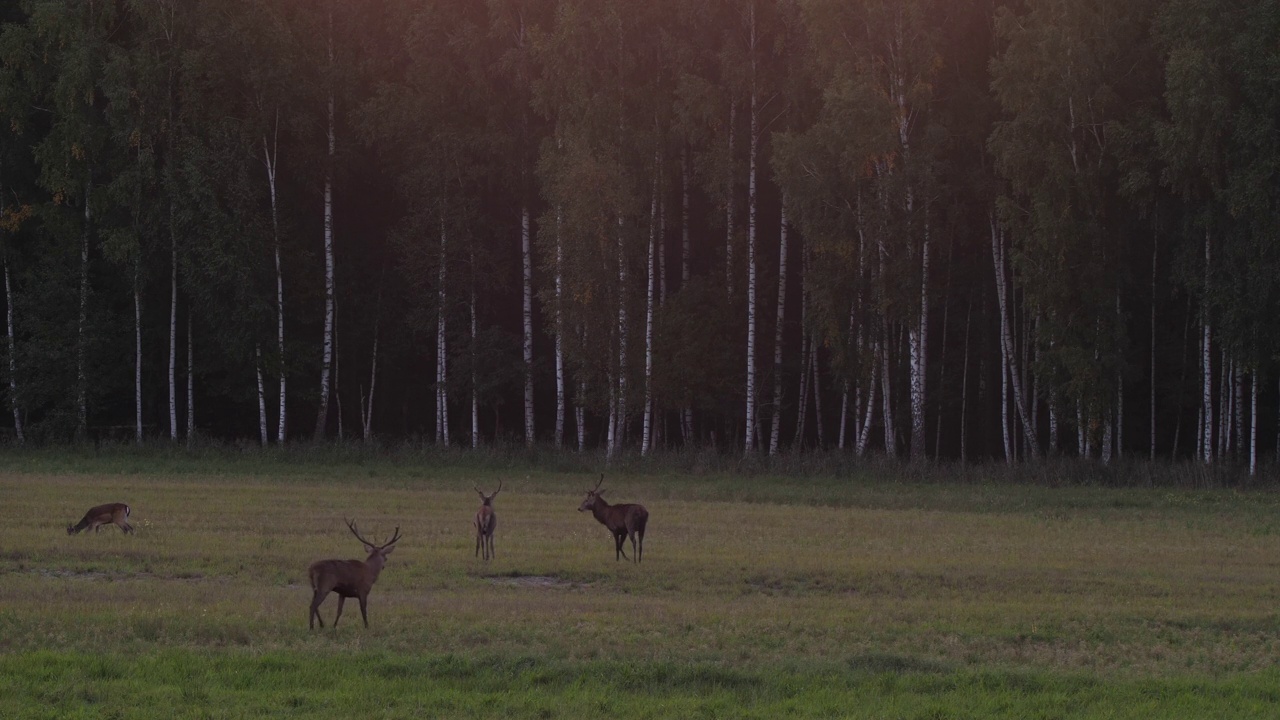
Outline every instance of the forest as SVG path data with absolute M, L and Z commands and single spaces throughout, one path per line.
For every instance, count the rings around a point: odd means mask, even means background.
M 471 448 L 501 443 L 643 455 L 682 447 L 761 456 L 817 450 L 908 459 L 1019 462 L 1045 457 L 1185 459 L 1257 469 L 1280 454 L 1280 8 L 1277 0 L 333 0 L 10 0 L 0 5 L 0 246 L 4 277 L 3 397 L 7 443 L 208 439 L 268 445 L 317 440 L 409 441 Z

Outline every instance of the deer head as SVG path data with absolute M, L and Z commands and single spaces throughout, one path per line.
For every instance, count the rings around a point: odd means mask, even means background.
M 501 492 L 502 486 L 502 482 L 500 479 L 499 488 L 492 493 L 487 495 L 477 487 L 472 486 L 479 495 L 482 501 L 482 507 L 492 507 L 492 500 Z
M 603 472 L 599 480 L 594 488 L 586 490 L 586 496 L 578 509 L 579 512 L 594 511 L 598 503 L 604 503 L 602 496 L 604 491 L 600 489 L 604 479 Z
M 387 557 L 395 548 L 395 544 L 400 538 L 400 527 L 396 526 L 392 539 L 385 543 L 379 545 L 364 538 L 360 535 L 354 521 L 348 520 L 346 524 L 352 533 L 364 546 L 368 555 L 365 563 L 372 568 L 376 568 L 375 574 L 383 568 Z

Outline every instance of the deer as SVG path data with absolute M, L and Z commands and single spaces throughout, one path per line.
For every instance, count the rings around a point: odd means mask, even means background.
M 492 506 L 492 501 L 502 489 L 502 483 L 500 479 L 499 488 L 491 494 L 487 495 L 476 486 L 475 491 L 480 495 L 482 503 L 473 520 L 476 532 L 476 549 L 475 553 L 478 557 L 483 550 L 483 559 L 487 561 L 497 556 L 494 547 L 494 534 L 497 524 L 496 513 Z
M 342 613 L 345 599 L 353 597 L 358 599 L 364 626 L 368 629 L 367 608 L 367 596 L 383 568 L 387 557 L 395 548 L 395 544 L 400 538 L 400 527 L 396 527 L 392 539 L 380 545 L 371 542 L 360 535 L 354 521 L 347 520 L 346 524 L 352 533 L 364 545 L 369 554 L 365 561 L 328 559 L 315 562 L 310 565 L 308 572 L 313 594 L 309 615 L 309 628 L 314 630 L 314 624 L 317 620 L 323 629 L 324 624 L 318 608 L 330 592 L 335 592 L 339 596 L 337 611 L 333 624 L 335 630 Z
M 74 535 L 86 529 L 93 529 L 95 533 L 100 532 L 102 525 L 113 524 L 120 528 L 123 534 L 134 534 L 134 528 L 128 521 L 131 511 L 130 506 L 123 503 L 109 503 L 90 508 L 76 525 L 67 525 L 67 535 Z
M 628 558 L 623 547 L 625 540 L 630 537 L 636 564 L 642 561 L 643 542 L 648 516 L 648 512 L 644 506 L 637 504 L 622 504 L 610 505 L 602 497 L 604 491 L 600 489 L 605 477 L 602 473 L 600 480 L 594 488 L 586 491 L 586 497 L 578 509 L 580 513 L 590 511 L 596 519 L 608 529 L 615 539 L 615 560 Z

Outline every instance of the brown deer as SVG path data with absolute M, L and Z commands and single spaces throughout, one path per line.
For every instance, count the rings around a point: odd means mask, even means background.
M 635 557 L 634 562 L 638 563 L 642 560 L 643 541 L 649 512 L 640 504 L 624 504 L 610 505 L 602 498 L 603 492 L 600 487 L 604 479 L 603 473 L 595 488 L 586 491 L 586 497 L 579 508 L 579 512 L 591 511 L 597 521 L 606 526 L 614 538 L 616 547 L 615 558 L 632 559 L 627 557 L 623 548 L 624 541 L 630 537 Z
M 123 503 L 110 503 L 93 507 L 87 511 L 79 523 L 67 526 L 67 535 L 77 534 L 86 529 L 93 529 L 95 533 L 99 532 L 103 525 L 114 524 L 120 528 L 123 533 L 130 534 L 134 532 L 134 528 L 128 521 L 131 511 L 130 506 Z
M 479 556 L 483 550 L 483 559 L 487 561 L 497 556 L 494 547 L 494 534 L 497 524 L 496 513 L 492 506 L 492 501 L 502 489 L 502 482 L 500 481 L 499 488 L 489 495 L 475 488 L 482 500 L 482 504 L 475 516 L 473 521 L 476 531 L 476 555 Z
M 365 561 L 331 559 L 318 561 L 310 565 L 308 572 L 313 594 L 309 615 L 309 627 L 314 629 L 314 622 L 318 620 L 322 629 L 324 625 L 318 609 L 330 592 L 335 592 L 339 596 L 337 611 L 333 624 L 335 629 L 342 613 L 345 599 L 351 597 L 358 598 L 364 625 L 368 628 L 367 611 L 367 597 L 385 564 L 387 556 L 395 549 L 394 545 L 400 538 L 400 530 L 398 525 L 391 540 L 379 546 L 365 539 L 359 534 L 354 521 L 346 521 L 349 529 L 364 545 L 369 554 Z

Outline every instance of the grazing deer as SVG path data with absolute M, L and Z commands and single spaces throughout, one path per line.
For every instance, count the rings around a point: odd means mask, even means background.
M 400 538 L 399 525 L 395 530 L 392 539 L 379 546 L 365 539 L 359 534 L 354 521 L 346 521 L 350 530 L 364 545 L 369 554 L 365 561 L 354 560 L 320 560 L 310 565 L 308 572 L 311 585 L 314 592 L 309 615 L 309 627 L 314 629 L 314 622 L 318 620 L 322 629 L 324 625 L 318 608 L 330 592 L 337 592 L 339 599 L 334 624 L 335 629 L 342 613 L 345 599 L 351 597 L 358 598 L 364 625 L 368 628 L 367 611 L 367 597 L 385 564 L 387 556 L 395 549 L 394 545 Z
M 479 556 L 483 549 L 483 559 L 487 561 L 497 556 L 494 549 L 494 533 L 497 524 L 496 513 L 492 506 L 492 501 L 502 489 L 502 482 L 500 481 L 499 488 L 489 495 L 475 488 L 482 500 L 482 504 L 475 516 L 473 521 L 476 531 L 476 555 Z
M 131 511 L 129 505 L 122 503 L 111 503 L 92 507 L 76 525 L 67 525 L 67 534 L 72 535 L 91 528 L 95 533 L 99 532 L 102 525 L 114 524 L 120 528 L 123 533 L 130 534 L 134 532 L 134 528 L 128 521 Z
M 603 492 L 600 487 L 604 479 L 603 473 L 595 488 L 586 491 L 587 495 L 579 508 L 579 512 L 591 511 L 596 520 L 605 525 L 614 537 L 616 547 L 615 560 L 620 556 L 624 559 L 628 559 L 623 548 L 624 541 L 629 535 L 635 556 L 634 562 L 641 562 L 644 536 L 649 512 L 640 504 L 624 504 L 610 505 L 602 498 Z

